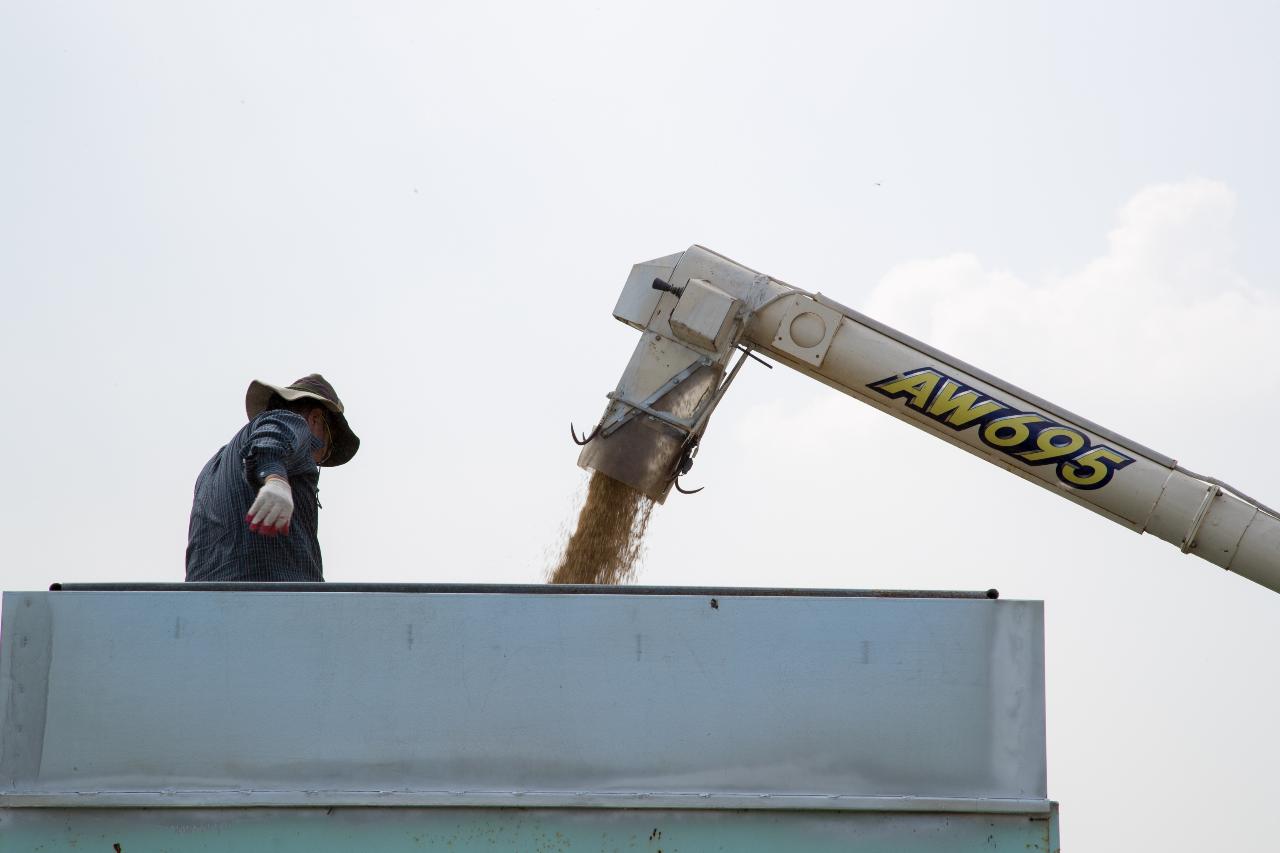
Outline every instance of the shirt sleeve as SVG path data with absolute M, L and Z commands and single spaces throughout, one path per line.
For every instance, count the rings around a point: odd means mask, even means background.
M 258 488 L 267 477 L 273 474 L 286 477 L 313 471 L 317 468 L 311 453 L 323 443 L 311 434 L 306 421 L 301 415 L 285 410 L 272 410 L 263 413 L 254 419 L 242 455 L 245 478 L 252 487 Z

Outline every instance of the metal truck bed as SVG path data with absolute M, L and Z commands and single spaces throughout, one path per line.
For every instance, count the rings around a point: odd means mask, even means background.
M 0 851 L 139 850 L 566 850 L 1023 851 L 1056 849 L 1056 812 L 1046 795 L 1041 603 L 992 599 L 985 594 L 730 589 L 238 584 L 81 587 L 5 593 L 0 658 Z

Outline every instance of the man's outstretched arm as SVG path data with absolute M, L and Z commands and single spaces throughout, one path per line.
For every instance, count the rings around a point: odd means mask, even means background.
M 282 410 L 272 410 L 255 418 L 248 442 L 242 454 L 244 476 L 249 485 L 257 489 L 257 495 L 245 518 L 253 532 L 268 536 L 288 533 L 294 505 L 289 475 L 313 472 L 315 464 L 312 454 L 319 442 L 312 434 L 305 419 L 299 414 Z

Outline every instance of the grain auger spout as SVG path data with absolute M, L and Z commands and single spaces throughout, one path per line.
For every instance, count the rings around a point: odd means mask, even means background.
M 614 316 L 643 333 L 602 418 L 584 443 L 578 464 L 620 481 L 661 503 L 689 467 L 712 414 L 744 361 L 757 351 L 1140 533 L 1146 532 L 1274 590 L 1280 591 L 1280 514 L 1219 481 L 1182 469 L 1177 462 L 826 298 L 756 272 L 698 245 L 686 251 L 634 266 L 614 310 Z

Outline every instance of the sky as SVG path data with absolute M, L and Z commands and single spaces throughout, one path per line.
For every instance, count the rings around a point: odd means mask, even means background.
M 280 384 L 319 370 L 338 388 L 363 447 L 351 465 L 323 472 L 321 538 L 329 581 L 540 582 L 585 492 L 567 426 L 594 424 L 637 339 L 609 315 L 631 265 L 701 244 L 780 279 L 833 298 L 1276 506 L 1280 469 L 1270 438 L 1280 414 L 1280 219 L 1278 11 L 1268 3 L 431 3 L 30 3 L 0 2 L 0 387 L 0 446 L 10 449 L 0 496 L 3 589 L 45 589 L 53 581 L 181 580 L 192 484 L 203 463 L 243 424 L 243 391 L 255 377 Z M 1278 768 L 1280 596 L 1099 517 L 796 373 L 748 366 L 714 417 L 689 482 L 707 490 L 656 509 L 638 581 L 652 584 L 983 589 L 1045 602 L 1050 796 L 1062 803 L 1062 837 L 1071 850 L 1267 850 Z

